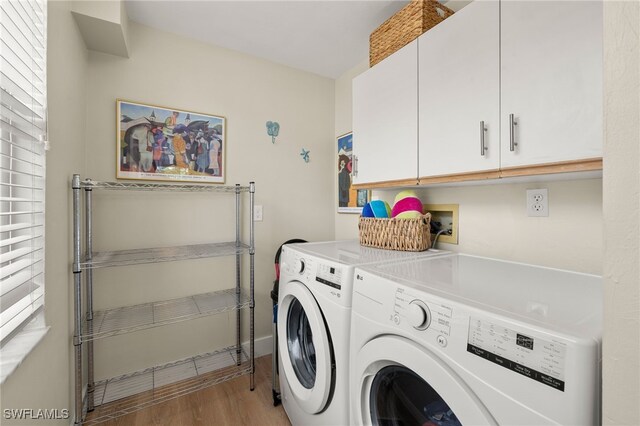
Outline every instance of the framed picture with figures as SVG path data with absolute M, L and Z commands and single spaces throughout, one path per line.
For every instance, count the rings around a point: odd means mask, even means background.
M 206 183 L 225 183 L 226 121 L 225 117 L 121 100 L 116 100 L 117 128 L 117 169 L 116 178 L 121 179 L 136 179 L 156 181 L 195 182 Z
M 351 132 L 337 137 L 337 175 L 338 213 L 355 213 L 360 214 L 365 204 L 370 201 L 370 191 L 366 190 L 356 190 L 351 188 L 351 184 L 353 137 Z

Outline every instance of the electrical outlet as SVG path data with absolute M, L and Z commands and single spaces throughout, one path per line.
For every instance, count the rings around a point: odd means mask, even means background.
M 262 221 L 263 219 L 263 206 L 261 205 L 255 205 L 254 208 L 254 221 Z
M 534 189 L 526 191 L 527 201 L 527 215 L 530 217 L 549 217 L 549 211 L 548 190 L 545 188 L 542 189 Z
M 438 244 L 441 243 L 458 244 L 458 238 L 459 204 L 423 204 L 423 208 L 425 212 L 430 212 L 432 216 L 431 222 L 439 222 L 444 230 L 446 231 L 438 236 Z M 432 234 L 432 239 L 435 239 L 435 234 Z

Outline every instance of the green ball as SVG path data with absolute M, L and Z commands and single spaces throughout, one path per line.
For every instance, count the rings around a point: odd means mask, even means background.
M 402 219 L 411 219 L 418 218 L 422 216 L 422 213 L 419 211 L 412 210 L 408 211 L 405 211 L 396 215 L 395 218 Z
M 394 200 L 394 204 L 403 199 L 409 197 L 413 197 L 418 198 L 414 190 L 404 190 L 399 193 L 396 196 Z

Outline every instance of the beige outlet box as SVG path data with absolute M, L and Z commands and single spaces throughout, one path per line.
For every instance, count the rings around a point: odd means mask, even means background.
M 440 222 L 443 229 L 452 229 L 451 235 L 442 232 L 438 238 L 438 242 L 442 242 L 452 244 L 458 244 L 458 232 L 459 210 L 459 204 L 423 204 L 424 211 L 430 212 L 432 216 L 431 220 L 434 222 Z M 435 234 L 432 234 L 432 241 L 435 237 Z

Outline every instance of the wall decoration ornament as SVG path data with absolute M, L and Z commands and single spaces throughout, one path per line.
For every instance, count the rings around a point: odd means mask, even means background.
M 225 179 L 226 121 L 224 117 L 131 102 L 121 100 L 117 100 L 117 169 L 116 178 L 121 179 L 139 179 L 143 180 L 212 183 L 224 183 Z
M 267 121 L 266 124 L 267 130 L 267 134 L 272 137 L 272 143 L 275 143 L 275 138 L 278 136 L 279 132 L 280 126 L 278 122 Z
M 351 187 L 352 175 L 352 161 L 353 139 L 351 132 L 337 138 L 337 178 L 338 186 L 337 190 L 338 198 L 338 213 L 361 213 L 363 206 L 369 202 L 371 197 L 371 191 L 365 190 L 356 190 Z
M 310 159 L 309 157 L 310 151 L 303 148 L 300 154 L 305 162 L 308 163 L 309 163 Z

